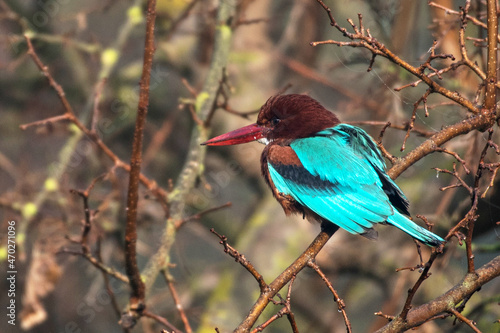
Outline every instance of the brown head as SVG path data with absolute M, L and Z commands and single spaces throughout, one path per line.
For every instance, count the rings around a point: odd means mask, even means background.
M 327 110 L 318 102 L 312 98 L 306 95 L 296 94 L 288 95 L 276 95 L 272 97 L 262 106 L 256 123 L 233 131 L 211 139 L 203 143 L 207 145 L 230 145 L 244 143 L 258 140 L 266 143 L 279 140 L 284 141 L 307 137 L 326 128 L 332 127 L 340 123 L 339 119 L 334 114 Z

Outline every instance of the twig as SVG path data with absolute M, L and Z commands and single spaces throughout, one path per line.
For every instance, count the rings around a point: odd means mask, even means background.
M 102 272 L 102 274 L 106 288 L 106 290 L 111 299 L 112 306 L 118 318 L 122 317 L 121 316 L 121 311 L 114 293 L 110 285 L 109 276 L 104 272 Z M 97 241 L 96 259 L 102 262 L 101 249 L 101 238 L 99 237 Z M 125 332 L 129 332 L 129 329 L 124 329 Z
M 186 160 L 178 178 L 178 182 L 169 194 L 169 216 L 162 237 L 162 242 L 158 250 L 150 259 L 146 265 L 143 276 L 146 286 L 146 292 L 155 281 L 159 272 L 169 264 L 170 250 L 175 240 L 175 222 L 183 219 L 186 198 L 195 184 L 202 171 L 207 147 L 199 145 L 208 139 L 208 129 L 203 126 L 197 125 L 193 129 L 191 135 L 191 141 L 187 149 L 188 153 Z M 211 63 L 203 87 L 196 97 L 196 115 L 203 123 L 216 105 L 216 96 L 224 68 L 228 60 L 232 34 L 230 23 L 235 13 L 236 5 L 234 0 L 220 1 L 218 9 L 216 33 Z
M 400 58 L 375 38 L 371 36 L 368 29 L 361 31 L 350 21 L 351 25 L 355 32 L 351 33 L 345 28 L 340 26 L 333 17 L 329 8 L 320 0 L 317 1 L 327 13 L 330 20 L 331 25 L 343 34 L 343 36 L 351 40 L 350 42 L 342 42 L 333 40 L 329 40 L 309 43 L 313 46 L 331 44 L 339 46 L 360 47 L 367 49 L 374 55 L 381 56 L 398 65 L 403 68 L 408 72 L 417 77 L 426 83 L 432 91 L 438 93 L 464 107 L 470 112 L 474 114 L 478 114 L 480 110 L 467 99 L 456 92 L 450 91 L 431 79 L 423 70 L 425 68 L 432 68 L 430 61 L 437 58 L 449 58 L 450 55 L 435 54 L 431 53 L 426 63 L 418 67 L 414 67 L 407 62 Z M 359 19 L 362 19 L 360 15 Z
M 183 333 L 182 331 L 178 329 L 166 319 L 165 318 L 151 312 L 147 310 L 143 310 L 142 315 L 146 317 L 150 318 L 162 324 L 167 327 L 171 330 L 171 332 L 179 333 Z
M 374 315 L 379 316 L 386 319 L 390 322 L 390 321 L 394 320 L 395 316 L 388 315 L 384 314 L 380 311 L 376 312 L 375 311 Z
M 269 285 L 265 281 L 263 277 L 247 259 L 235 249 L 227 243 L 227 237 L 218 233 L 211 227 L 210 232 L 216 235 L 220 240 L 220 244 L 222 244 L 224 248 L 224 252 L 228 254 L 235 259 L 235 261 L 241 264 L 255 279 L 259 285 L 261 293 L 265 292 L 269 289 Z
M 216 207 L 213 207 L 197 213 L 191 216 L 185 218 L 179 221 L 176 221 L 175 224 L 176 229 L 178 229 L 184 224 L 189 221 L 198 220 L 205 215 L 231 206 L 232 205 L 231 201 Z
M 346 305 L 344 301 L 340 297 L 337 292 L 333 287 L 331 283 L 326 276 L 321 270 L 319 266 L 315 262 L 313 258 L 308 262 L 308 266 L 314 270 L 322 279 L 325 283 L 332 294 L 333 294 L 334 300 L 338 305 L 338 311 L 342 313 L 346 327 L 346 332 L 351 333 L 352 329 L 350 321 L 345 310 Z
M 188 317 L 187 317 L 179 297 L 174 285 L 174 280 L 172 276 L 170 275 L 166 269 L 165 268 L 162 272 L 162 273 L 166 281 L 173 299 L 175 306 L 184 325 L 186 332 L 187 333 L 191 333 L 192 329 L 189 323 Z
M 391 126 L 391 122 L 386 122 L 383 127 L 379 134 L 379 136 L 376 142 L 377 145 L 383 156 L 387 158 L 392 164 L 396 163 L 396 157 L 390 153 L 389 152 L 382 143 L 383 137 L 387 128 Z
M 477 333 L 481 333 L 481 331 L 476 327 L 474 322 L 471 320 L 470 320 L 463 315 L 454 308 L 450 308 L 448 311 L 461 321 L 467 324 L 473 331 Z
M 462 187 L 468 191 L 471 195 L 473 192 L 473 188 L 466 183 L 464 179 L 460 176 L 456 168 L 456 164 L 454 163 L 453 163 L 453 171 L 450 171 L 446 169 L 434 168 L 437 172 L 442 173 L 449 174 L 455 177 L 458 181 L 458 183 L 440 188 L 441 192 L 451 188 Z
M 344 84 L 332 81 L 329 77 L 302 63 L 296 60 L 277 53 L 278 60 L 297 73 L 310 80 L 318 82 L 333 89 L 351 100 L 357 104 L 360 104 L 373 112 L 379 112 L 383 107 L 373 99 L 362 98 L 358 93 L 346 88 Z
M 35 126 L 41 126 L 55 123 L 64 120 L 71 120 L 71 118 L 67 114 L 63 114 L 63 115 L 56 116 L 36 121 L 33 122 L 20 125 L 20 129 L 25 130 L 30 127 Z
M 427 105 L 427 100 L 428 96 L 432 93 L 432 89 L 427 89 L 423 96 L 421 96 L 418 101 L 414 103 L 414 107 L 412 113 L 412 115 L 409 122 L 406 134 L 403 140 L 403 143 L 400 149 L 402 151 L 406 150 L 405 149 L 406 142 L 410 135 L 410 131 L 413 129 L 416 118 L 416 113 L 418 109 L 418 106 L 422 103 L 424 106 L 426 114 L 426 116 L 428 116 Z
M 418 307 L 412 308 L 407 312 L 406 319 L 402 319 L 400 315 L 375 333 L 403 332 L 420 325 L 432 318 L 432 319 L 444 312 L 446 312 L 466 297 L 476 292 L 482 286 L 500 275 L 500 256 L 498 256 L 477 270 L 475 274 L 468 274 L 457 284 L 452 288 L 437 298 L 429 302 Z
M 79 255 L 87 259 L 90 263 L 103 272 L 125 283 L 129 283 L 128 277 L 112 268 L 107 266 L 103 263 L 97 258 L 90 253 L 84 253 L 81 251 L 76 251 L 69 249 L 64 248 L 56 253 L 67 253 L 75 255 Z
M 398 159 L 398 163 L 394 164 L 391 169 L 387 172 L 390 177 L 394 179 L 398 177 L 399 175 L 416 162 L 426 156 L 436 151 L 436 148 L 456 137 L 477 130 L 488 128 L 494 123 L 496 116 L 489 113 L 486 114 L 482 114 L 468 118 L 460 121 L 443 129 L 429 138 L 406 155 Z
M 400 125 L 391 122 L 383 121 L 368 120 L 366 121 L 346 121 L 345 123 L 356 125 L 380 126 L 383 126 L 384 133 L 387 128 L 392 128 L 394 129 L 408 131 L 408 123 L 406 122 Z M 435 131 L 430 131 L 420 128 L 413 127 L 411 131 L 415 133 L 419 136 L 426 137 L 430 137 L 436 133 Z M 430 109 L 432 106 L 427 107 Z M 380 135 L 379 138 L 380 140 Z
M 127 198 L 125 238 L 125 266 L 131 289 L 129 312 L 123 316 L 129 316 L 131 326 L 126 325 L 125 328 L 131 328 L 134 324 L 134 320 L 140 317 L 145 308 L 145 286 L 137 265 L 137 254 L 136 250 L 137 234 L 137 210 L 140 172 L 142 157 L 143 134 L 149 102 L 149 92 L 152 62 L 155 48 L 154 41 L 154 32 L 156 13 L 156 0 L 149 0 L 147 5 L 146 28 L 143 69 L 140 84 L 140 91 L 138 108 L 132 148 L 132 154 L 130 162 L 129 184 Z
M 59 116 L 53 117 L 28 124 L 20 125 L 21 129 L 36 125 L 45 125 L 57 121 L 68 120 L 77 126 L 79 130 L 83 133 L 100 148 L 102 152 L 112 160 L 116 166 L 130 172 L 130 166 L 124 162 L 91 130 L 86 127 L 78 118 L 75 114 L 70 104 L 62 87 L 58 84 L 50 73 L 47 66 L 41 61 L 36 52 L 29 37 L 25 35 L 28 48 L 28 53 L 42 73 L 47 79 L 49 83 L 55 90 L 65 109 L 65 113 Z M 155 196 L 165 209 L 167 209 L 167 200 L 166 202 L 167 193 L 157 185 L 155 181 L 149 179 L 141 173 L 140 176 L 140 180 Z
M 91 212 L 89 208 L 88 199 L 88 192 L 86 191 L 70 190 L 71 193 L 79 195 L 82 198 L 84 207 L 84 212 L 85 218 L 83 223 L 82 234 L 81 238 L 80 243 L 84 252 L 89 252 L 89 248 L 87 240 L 88 239 L 88 235 L 91 229 Z
M 467 167 L 465 160 L 462 159 L 458 154 L 459 153 L 454 152 L 442 147 L 436 147 L 436 151 L 438 152 L 442 152 L 450 155 L 454 157 L 459 162 L 460 162 L 466 174 L 470 174 L 470 170 Z
M 254 304 L 248 315 L 234 331 L 234 333 L 239 333 L 248 332 L 251 327 L 253 326 L 272 298 L 297 274 L 306 266 L 307 266 L 310 260 L 316 257 L 316 256 L 337 229 L 333 224 L 327 222 L 322 224 L 322 230 L 315 239 L 303 253 L 284 271 L 272 282 L 270 284 L 266 291 L 261 293 L 258 299 Z
M 406 320 L 409 311 L 411 307 L 411 303 L 414 296 L 418 289 L 425 279 L 427 279 L 430 275 L 429 271 L 434 261 L 437 257 L 441 250 L 434 249 L 428 261 L 424 266 L 419 278 L 412 288 L 408 292 L 408 296 L 402 311 L 399 316 L 402 320 Z
M 495 107 L 497 100 L 497 88 L 496 90 L 497 76 L 498 30 L 498 15 L 497 0 L 487 0 L 487 31 L 488 41 L 487 64 L 487 70 L 485 84 L 485 94 L 483 108 L 485 111 L 494 114 L 496 113 Z
M 277 302 L 272 299 L 270 300 L 276 305 L 283 305 L 283 308 L 281 309 L 274 315 L 265 322 L 254 329 L 250 333 L 255 333 L 263 331 L 267 327 L 273 322 L 278 319 L 286 315 L 289 321 L 293 333 L 299 333 L 298 329 L 293 312 L 291 310 L 291 303 L 290 305 L 292 287 L 296 277 L 295 274 L 291 279 L 289 285 L 286 299 L 284 301 L 279 293 L 277 296 L 282 300 L 279 302 Z
M 93 179 L 85 191 L 70 189 L 70 193 L 78 195 L 82 198 L 83 202 L 84 213 L 84 217 L 81 236 L 80 241 L 74 241 L 70 239 L 72 242 L 80 244 L 84 254 L 90 254 L 90 248 L 88 242 L 88 236 L 91 230 L 91 220 L 97 211 L 92 212 L 89 207 L 88 199 L 91 191 L 94 187 L 97 182 L 103 179 L 106 175 L 106 173 Z
M 93 103 L 94 103 L 92 115 L 91 128 L 90 128 L 92 132 L 97 133 L 97 126 L 99 118 L 100 111 L 99 106 L 99 102 L 101 98 L 103 91 L 105 85 L 107 81 L 107 78 L 103 77 L 97 85 L 95 89 L 94 95 L 94 99 Z
M 313 46 L 325 44 L 331 44 L 339 46 L 356 47 L 361 47 L 367 49 L 374 55 L 379 55 L 398 65 L 427 84 L 429 86 L 428 91 L 442 95 L 451 101 L 464 107 L 475 116 L 466 119 L 458 122 L 443 129 L 429 138 L 416 148 L 403 157 L 398 160 L 387 173 L 395 180 L 402 172 L 417 161 L 431 153 L 446 142 L 456 137 L 470 132 L 474 130 L 484 130 L 492 126 L 499 116 L 494 113 L 493 109 L 489 108 L 479 108 L 472 102 L 458 93 L 445 88 L 431 78 L 431 74 L 439 76 L 439 71 L 435 71 L 434 67 L 430 65 L 430 60 L 437 59 L 450 58 L 450 55 L 442 54 L 435 54 L 433 50 L 435 43 L 431 49 L 431 53 L 426 62 L 418 67 L 414 67 L 397 56 L 384 45 L 371 35 L 368 29 L 362 29 L 362 17 L 359 16 L 360 23 L 357 27 L 352 20 L 348 20 L 355 33 L 350 32 L 345 28 L 339 25 L 334 18 L 329 7 L 324 4 L 322 0 L 317 0 L 327 14 L 331 25 L 351 41 L 344 42 L 332 40 L 311 43 Z M 490 92 L 493 94 L 496 81 L 493 77 L 494 70 L 492 68 L 490 72 L 490 79 L 494 81 L 490 86 Z M 429 69 L 433 72 L 429 74 L 425 73 L 425 69 Z M 496 41 L 496 36 L 491 40 Z M 490 107 L 495 104 L 488 104 Z M 423 98 L 428 97 L 424 94 Z M 421 97 L 421 101 L 425 101 Z

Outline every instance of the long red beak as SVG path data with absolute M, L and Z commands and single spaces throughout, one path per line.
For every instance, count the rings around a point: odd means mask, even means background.
M 216 146 L 231 145 L 240 144 L 249 142 L 264 138 L 264 128 L 255 124 L 249 125 L 227 133 L 213 138 L 201 144 L 203 145 Z

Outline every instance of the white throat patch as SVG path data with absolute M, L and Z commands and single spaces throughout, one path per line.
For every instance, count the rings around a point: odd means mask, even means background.
M 267 145 L 271 142 L 273 141 L 271 139 L 271 141 L 266 138 L 261 138 L 257 140 L 259 143 Z

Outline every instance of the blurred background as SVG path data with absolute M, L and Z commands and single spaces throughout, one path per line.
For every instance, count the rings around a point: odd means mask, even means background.
M 65 113 L 60 100 L 27 53 L 25 33 L 32 39 L 34 48 L 64 91 L 77 117 L 89 128 L 98 109 L 97 134 L 120 159 L 129 162 L 143 58 L 145 4 L 141 1 L 1 0 L 0 89 L 0 206 L 2 245 L 2 276 L 5 262 L 7 221 L 16 221 L 17 326 L 8 325 L 4 317 L 0 322 L 1 332 L 121 332 L 102 273 L 80 256 L 62 252 L 79 248 L 66 238 L 79 239 L 84 215 L 81 197 L 70 193 L 70 189 L 85 190 L 96 177 L 108 172 L 105 180 L 97 182 L 89 198 L 90 210 L 96 210 L 88 243 L 94 252 L 99 244 L 102 262 L 124 273 L 123 241 L 128 174 L 120 168 L 109 173 L 114 164 L 94 143 L 66 120 L 23 128 L 19 126 Z M 269 97 L 286 88 L 286 93 L 307 93 L 347 122 L 359 124 L 376 139 L 387 121 L 402 127 L 409 121 L 415 103 L 427 89 L 421 85 L 396 92 L 394 88 L 416 81 L 408 73 L 378 56 L 369 73 L 370 54 L 367 50 L 329 45 L 310 47 L 310 42 L 330 39 L 343 40 L 341 34 L 332 28 L 324 10 L 315 0 L 238 1 L 238 18 L 226 72 L 229 110 L 217 110 L 211 123 L 212 136 L 255 122 L 258 110 Z M 185 204 L 185 218 L 231 201 L 231 206 L 188 221 L 178 230 L 171 255 L 172 273 L 179 297 L 195 332 L 231 332 L 246 315 L 259 294 L 257 282 L 224 251 L 210 228 L 228 237 L 228 242 L 249 259 L 269 283 L 311 243 L 320 229 L 299 216 L 287 218 L 260 176 L 260 154 L 264 146 L 253 143 L 241 146 L 208 148 L 204 171 Z M 167 191 L 175 184 L 185 161 L 195 120 L 183 102 L 193 98 L 189 89 L 200 90 L 211 61 L 218 1 L 157 0 L 156 53 L 151 78 L 151 96 L 145 135 L 143 173 Z M 380 226 L 378 242 L 338 231 L 316 259 L 344 301 L 354 332 L 370 332 L 388 322 L 374 313 L 399 314 L 408 290 L 419 277 L 419 271 L 395 269 L 420 264 L 414 241 L 395 228 Z M 434 40 L 439 40 L 437 51 L 458 56 L 458 17 L 415 0 L 389 1 L 325 0 L 338 23 L 349 28 L 348 17 L 358 23 L 357 14 L 362 12 L 365 29 L 413 66 L 425 61 Z M 470 197 L 464 189 L 439 190 L 457 181 L 450 176 L 437 173 L 433 168 L 453 169 L 454 157 L 436 153 L 419 161 L 396 180 L 411 202 L 411 215 L 421 214 L 434 224 L 434 232 L 444 237 L 470 208 Z M 346 327 L 329 291 L 314 271 L 306 269 L 294 281 L 291 304 L 301 332 L 344 332 Z M 464 247 L 453 240 L 432 267 L 432 276 L 419 290 L 413 304 L 423 304 L 451 288 L 463 278 L 467 268 Z M 477 268 L 497 256 L 500 213 L 499 186 L 493 186 L 481 201 L 474 242 Z M 166 213 L 147 189 L 140 188 L 138 262 L 141 268 L 158 248 Z M 485 332 L 500 332 L 499 324 L 493 324 L 500 316 L 500 284 L 495 280 L 469 300 L 465 314 Z M 464 110 L 434 94 L 428 99 L 429 117 L 418 111 L 415 126 L 420 132 L 434 132 L 467 116 Z M 166 282 L 158 278 L 147 302 L 149 309 L 183 328 Z M 452 140 L 446 147 L 458 153 L 474 171 L 487 134 L 475 132 Z M 465 70 L 445 74 L 442 84 L 472 99 L 481 81 Z M 400 150 L 406 131 L 388 128 L 382 140 L 387 150 L 399 158 L 426 139 L 412 132 L 404 152 Z M 471 330 L 450 318 L 424 324 L 418 332 L 458 332 Z M 110 277 L 109 283 L 120 309 L 127 305 L 129 286 Z M 142 319 L 132 332 L 159 332 L 162 327 L 152 320 Z M 468 43 L 470 55 L 481 67 L 485 66 L 483 49 Z M 291 331 L 286 319 L 277 320 L 266 332 Z M 486 33 L 470 23 L 467 34 L 480 39 Z M 260 324 L 281 308 L 271 303 L 261 319 Z M 435 1 L 456 11 L 463 1 Z M 485 11 L 480 1 L 473 1 L 473 16 Z M 0 294 L 3 312 L 8 301 L 5 291 Z M 447 61 L 435 61 L 436 68 L 447 66 Z M 1 279 L 2 290 L 8 290 L 8 280 Z M 431 250 L 422 246 L 425 261 Z M 471 181 L 460 166 L 457 162 L 460 174 Z

